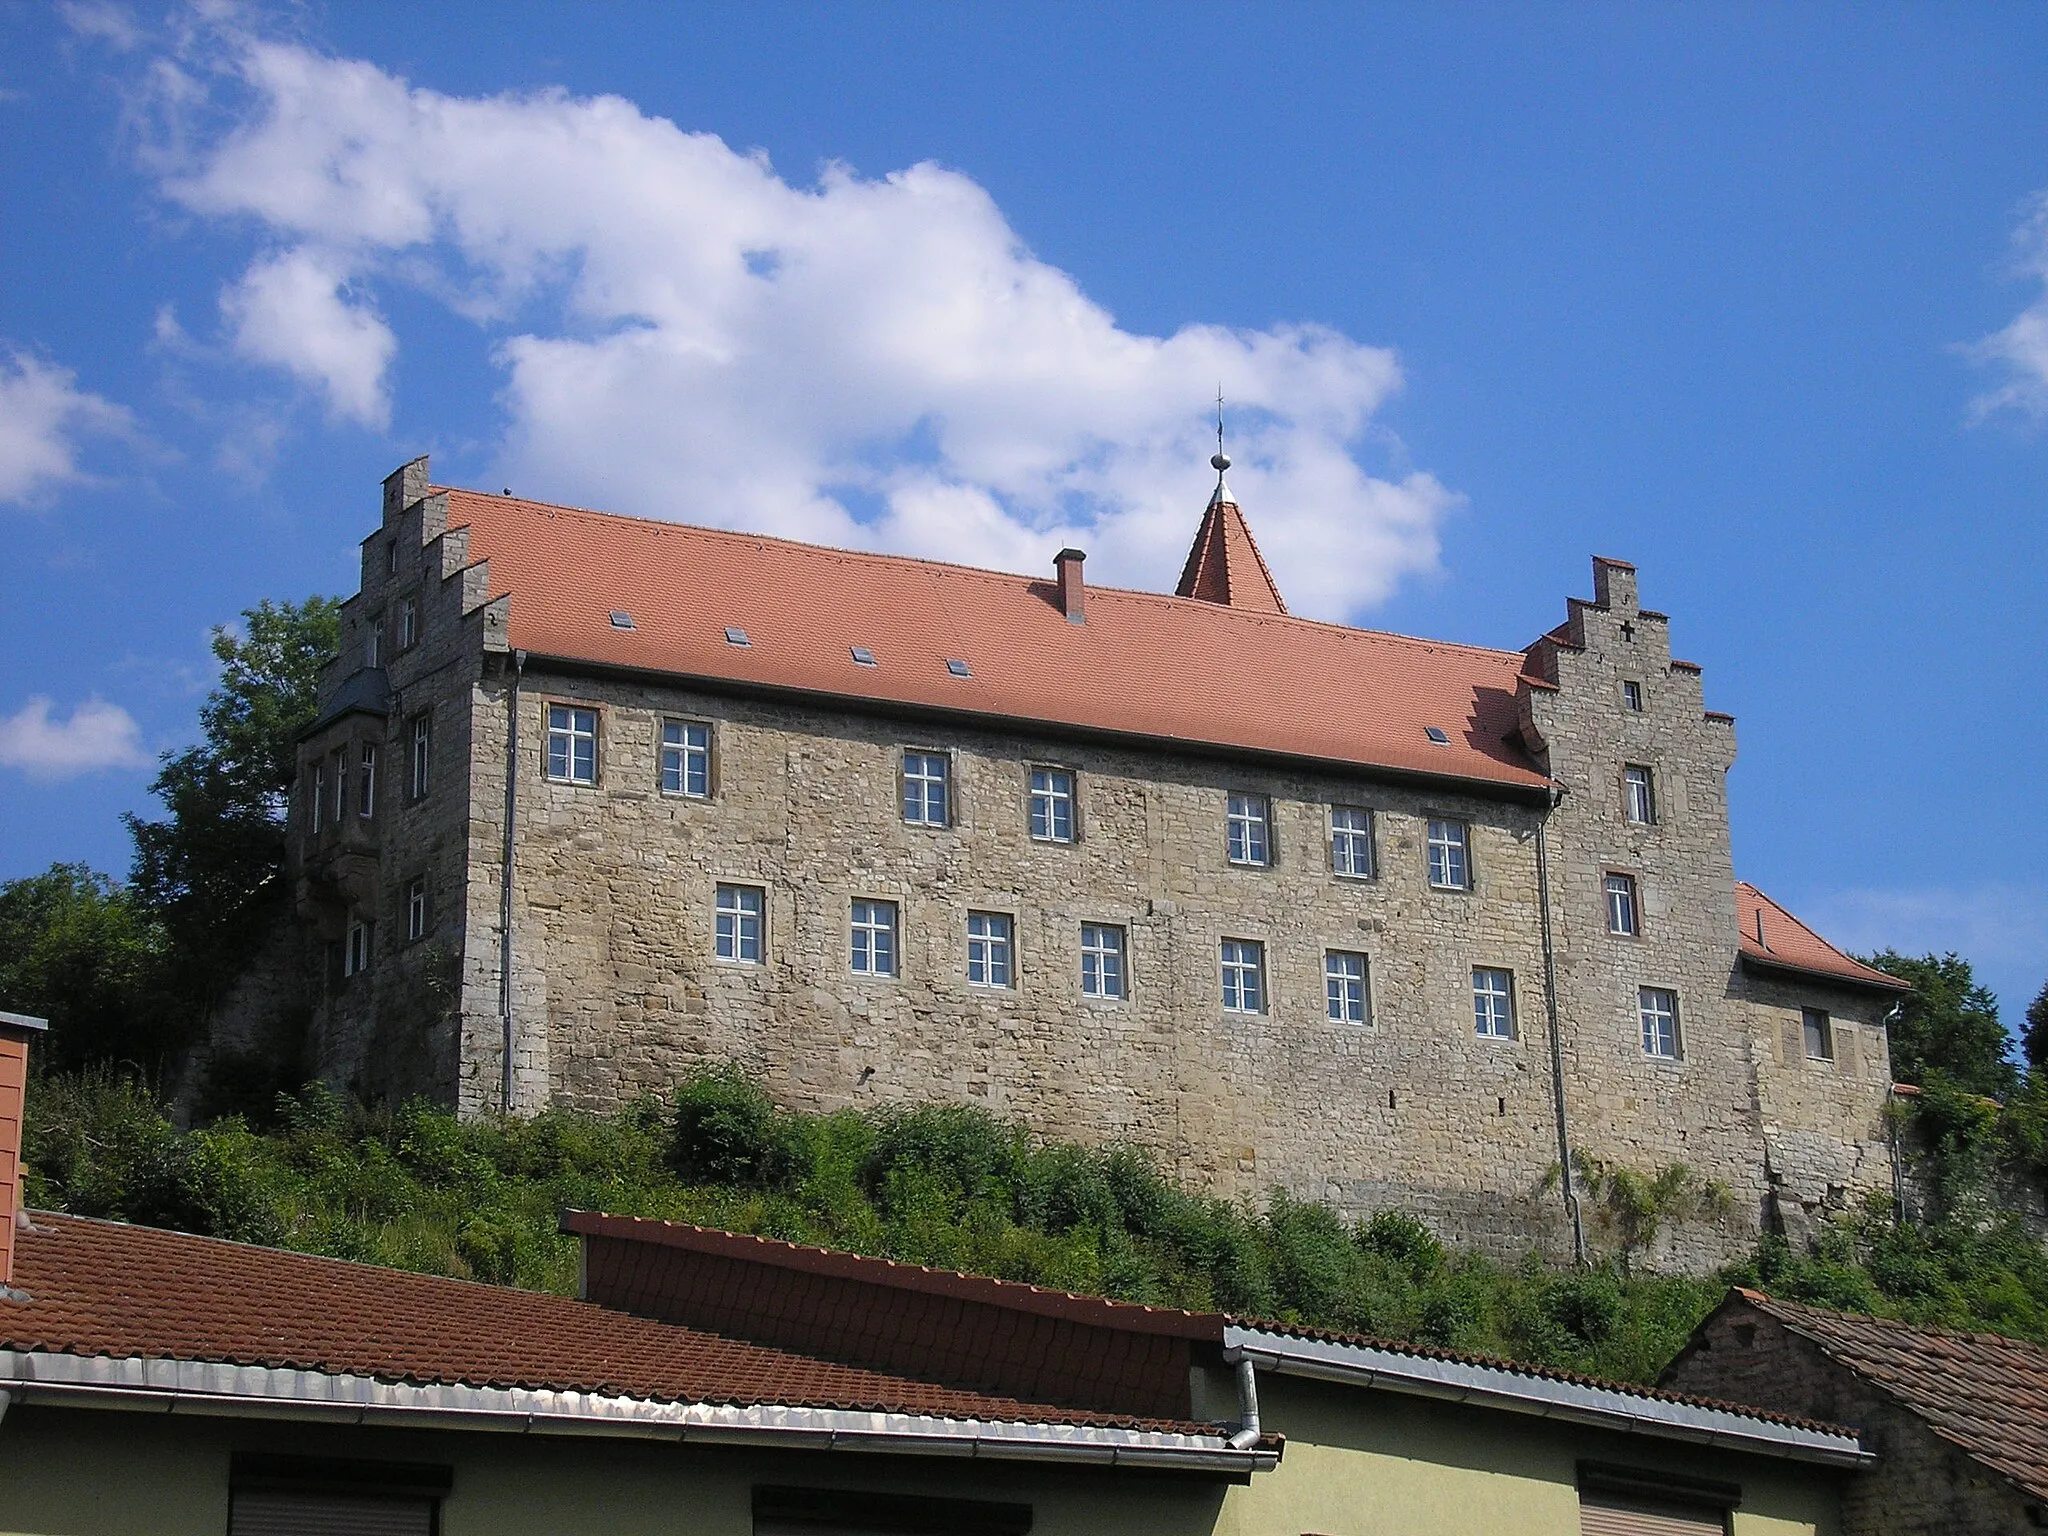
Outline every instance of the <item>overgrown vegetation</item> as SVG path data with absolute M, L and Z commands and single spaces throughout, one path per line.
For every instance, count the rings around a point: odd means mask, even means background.
M 958 1104 L 818 1116 L 777 1111 L 759 1086 L 728 1070 L 695 1077 L 668 1103 L 645 1099 L 612 1116 L 551 1111 L 531 1120 L 462 1121 L 425 1105 L 366 1110 L 316 1087 L 280 1097 L 263 1125 L 236 1118 L 180 1133 L 134 1080 L 103 1072 L 45 1076 L 32 1086 L 25 1164 L 33 1204 L 443 1274 L 567 1292 L 574 1284 L 575 1247 L 555 1230 L 563 1205 L 683 1220 L 1161 1305 L 1213 1308 L 1508 1357 L 1630 1380 L 1651 1380 L 1731 1280 L 1818 1302 L 2048 1340 L 2048 1261 L 2016 1227 L 1996 1223 L 1894 1231 L 1882 1210 L 1831 1229 L 1813 1256 L 1768 1239 L 1749 1262 L 1713 1279 L 1658 1275 L 1616 1255 L 1586 1270 L 1549 1268 L 1534 1255 L 1508 1265 L 1446 1249 L 1416 1220 L 1394 1210 L 1348 1226 L 1326 1208 L 1277 1195 L 1259 1211 L 1181 1192 L 1137 1150 L 1040 1143 L 1021 1127 Z M 1655 1224 L 1711 1215 L 1713 1187 L 1670 1170 L 1654 1178 L 1606 1167 L 1588 1187 L 1588 1207 L 1633 1212 L 1638 1257 Z

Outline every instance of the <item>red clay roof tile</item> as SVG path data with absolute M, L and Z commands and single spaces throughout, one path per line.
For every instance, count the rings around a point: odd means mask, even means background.
M 1175 594 L 1251 611 L 1285 614 L 1289 612 L 1241 511 L 1220 486 L 1201 520 Z
M 1896 991 L 1910 991 L 1909 984 L 1847 956 L 1754 886 L 1738 880 L 1736 888 L 1740 954 L 1751 963 Z

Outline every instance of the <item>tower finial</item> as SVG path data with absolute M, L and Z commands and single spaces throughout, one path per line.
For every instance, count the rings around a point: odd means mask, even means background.
M 1218 448 L 1210 463 L 1219 473 L 1219 492 L 1223 485 L 1222 475 L 1230 466 L 1231 461 L 1224 451 L 1224 397 L 1220 381 L 1216 400 L 1217 410 L 1217 438 Z

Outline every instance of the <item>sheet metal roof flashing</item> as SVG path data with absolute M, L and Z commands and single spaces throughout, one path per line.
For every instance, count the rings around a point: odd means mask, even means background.
M 1498 1365 L 1409 1352 L 1381 1346 L 1316 1339 L 1231 1324 L 1224 1329 L 1225 1360 L 1246 1359 L 1275 1372 L 1602 1427 L 1628 1433 L 1708 1444 L 1770 1456 L 1835 1466 L 1862 1467 L 1875 1460 L 1851 1429 L 1793 1422 L 1748 1411 L 1612 1385 L 1523 1372 Z

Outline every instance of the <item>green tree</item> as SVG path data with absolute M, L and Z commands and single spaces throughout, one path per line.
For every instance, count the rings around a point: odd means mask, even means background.
M 1970 964 L 1955 953 L 1911 957 L 1888 949 L 1864 958 L 1865 963 L 1911 984 L 1913 991 L 1903 1000 L 1900 1016 L 1889 1026 L 1893 1072 L 1900 1081 L 1924 1085 L 1930 1071 L 1937 1071 L 1955 1088 L 2002 1097 L 2016 1085 L 2019 1073 L 2006 1054 L 2010 1039 L 1998 1015 L 1996 997 L 1975 980 Z
M 37 1065 L 62 1070 L 94 1063 L 132 1063 L 153 1074 L 163 1065 L 165 1029 L 159 979 L 165 959 L 162 932 L 124 887 L 81 864 L 54 864 L 45 872 L 0 884 L 0 1008 L 45 1017 L 51 1022 L 50 1038 L 36 1046 Z
M 2026 1010 L 2026 1026 L 2023 1042 L 2024 1053 L 2029 1064 L 2038 1068 L 2048 1068 L 2048 981 L 2044 981 L 2040 992 Z
M 244 632 L 217 627 L 211 642 L 222 676 L 200 711 L 203 740 L 180 753 L 166 754 L 152 788 L 170 814 L 162 821 L 126 818 L 136 847 L 131 885 L 142 908 L 162 924 L 173 954 L 169 980 L 188 1028 L 194 1026 L 263 940 L 283 899 L 284 815 L 295 770 L 296 740 L 315 717 L 319 668 L 339 648 L 338 600 L 316 596 L 298 604 L 264 602 L 244 612 Z

